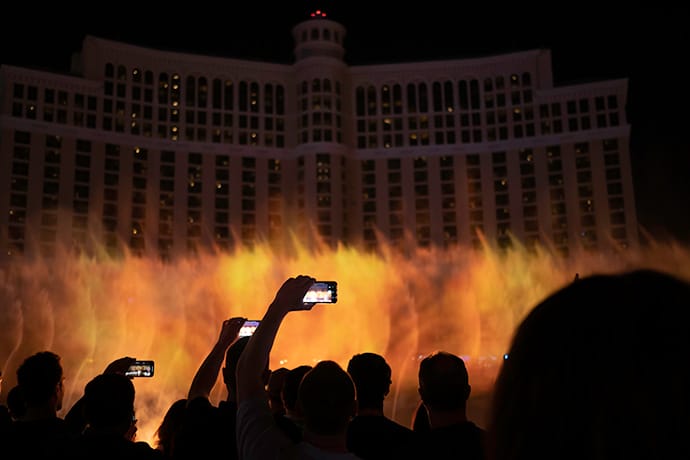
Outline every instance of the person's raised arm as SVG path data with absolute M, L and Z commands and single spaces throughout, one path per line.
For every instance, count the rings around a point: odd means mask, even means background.
M 194 399 L 200 397 L 208 399 L 217 379 L 228 349 L 237 338 L 240 331 L 246 319 L 242 317 L 235 317 L 223 321 L 219 338 L 198 369 L 192 381 L 187 397 L 188 403 Z
M 300 275 L 286 280 L 280 288 L 272 302 L 269 306 L 254 334 L 252 335 L 239 359 L 236 372 L 237 380 L 237 394 L 238 404 L 245 400 L 258 397 L 267 398 L 262 375 L 269 361 L 270 353 L 274 343 L 277 332 L 286 314 L 291 311 L 298 310 L 310 310 L 314 304 L 306 304 L 302 302 L 303 297 L 316 280 L 312 276 Z

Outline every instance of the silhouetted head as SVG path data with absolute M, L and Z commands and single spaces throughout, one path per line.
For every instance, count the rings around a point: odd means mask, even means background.
M 333 361 L 320 361 L 309 371 L 303 376 L 299 389 L 298 399 L 304 418 L 305 429 L 319 435 L 336 435 L 345 433 L 349 422 L 356 412 L 356 393 L 354 384 L 350 376 L 340 365 Z
M 433 411 L 447 412 L 460 410 L 464 411 L 471 391 L 468 374 L 464 361 L 460 357 L 445 351 L 437 351 L 427 356 L 420 362 L 418 375 L 419 393 L 427 409 Z
M 162 451 L 167 457 L 171 455 L 174 437 L 177 431 L 182 424 L 187 402 L 187 398 L 181 398 L 172 403 L 165 414 L 161 423 L 156 431 L 156 448 Z
M 654 458 L 690 458 L 690 447 L 685 439 L 690 430 L 690 367 L 686 364 L 690 351 L 690 284 L 671 276 L 648 269 L 621 274 L 588 276 L 568 285 L 549 296 L 530 311 L 517 329 L 496 381 L 493 405 L 488 427 L 491 460 L 517 460 L 605 458 L 645 459 Z
M 135 388 L 131 379 L 121 374 L 109 373 L 98 375 L 88 382 L 84 391 L 84 413 L 89 426 L 95 430 L 109 432 L 113 432 L 124 435 L 130 428 L 135 421 L 134 413 Z
M 311 365 L 301 365 L 289 370 L 284 379 L 282 393 L 281 393 L 284 406 L 289 413 L 293 413 L 298 410 L 297 406 L 299 386 L 305 374 L 313 368 Z
M 16 385 L 12 388 L 11 388 L 7 395 L 7 405 L 10 415 L 12 419 L 16 420 L 22 417 L 26 412 L 26 403 L 23 396 L 21 388 L 19 385 Z
M 56 411 L 61 409 L 64 394 L 63 385 L 63 372 L 60 356 L 50 351 L 41 351 L 25 359 L 19 367 L 17 371 L 17 383 L 21 386 L 22 392 L 27 408 L 34 407 L 44 407 L 48 406 L 53 407 Z
M 352 356 L 348 363 L 347 370 L 355 384 L 359 409 L 368 408 L 382 409 L 385 397 L 389 393 L 391 382 L 391 368 L 386 361 L 384 357 L 375 353 L 367 352 Z
M 277 413 L 285 413 L 284 404 L 282 398 L 282 391 L 286 375 L 289 373 L 289 368 L 281 367 L 271 372 L 268 380 L 267 389 L 269 400 L 272 412 Z
M 228 349 L 225 356 L 225 366 L 222 371 L 224 382 L 229 389 L 232 388 L 233 392 L 236 387 L 236 369 L 239 358 L 246 346 L 250 337 L 248 336 L 238 337 Z
M 228 391 L 228 398 L 233 400 L 236 390 L 236 373 L 237 363 L 241 354 L 244 350 L 251 336 L 242 336 L 233 342 L 226 352 L 225 365 L 222 371 L 223 379 Z M 267 384 L 270 377 L 270 370 L 267 362 L 263 375 L 264 383 Z

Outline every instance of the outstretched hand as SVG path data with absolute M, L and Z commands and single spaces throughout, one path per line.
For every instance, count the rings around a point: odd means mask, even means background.
M 123 357 L 115 360 L 110 363 L 106 368 L 103 373 L 106 374 L 119 374 L 124 375 L 131 364 L 132 365 L 136 360 L 136 358 L 130 357 Z
M 273 303 L 286 311 L 305 310 L 310 310 L 314 305 L 314 303 L 304 303 L 303 298 L 311 286 L 315 283 L 316 279 L 310 276 L 304 275 L 290 278 L 286 280 L 276 294 Z
M 224 349 L 227 349 L 238 337 L 239 333 L 247 318 L 243 317 L 232 317 L 234 318 L 227 319 L 223 321 L 218 341 L 218 344 L 223 346 Z

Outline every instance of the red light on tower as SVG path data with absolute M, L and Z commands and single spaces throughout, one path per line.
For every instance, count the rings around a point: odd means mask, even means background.
M 317 10 L 313 12 L 309 15 L 313 18 L 324 18 L 326 17 L 326 13 L 324 11 L 320 10 Z

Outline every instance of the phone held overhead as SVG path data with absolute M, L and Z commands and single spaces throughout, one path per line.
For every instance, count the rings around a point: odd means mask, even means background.
M 303 299 L 303 303 L 307 304 L 326 303 L 336 303 L 338 298 L 337 281 L 316 281 L 309 290 L 308 290 Z
M 304 296 L 303 303 L 308 304 L 313 304 L 322 303 L 333 304 L 337 302 L 338 294 L 337 285 L 337 281 L 316 281 Z M 238 337 L 244 337 L 253 335 L 261 320 L 257 320 L 247 319 L 244 323 L 239 332 Z
M 238 336 L 241 337 L 250 336 L 254 333 L 260 322 L 260 320 L 246 320 L 240 330 Z
M 137 360 L 130 365 L 125 373 L 126 376 L 131 377 L 154 377 L 154 360 Z

